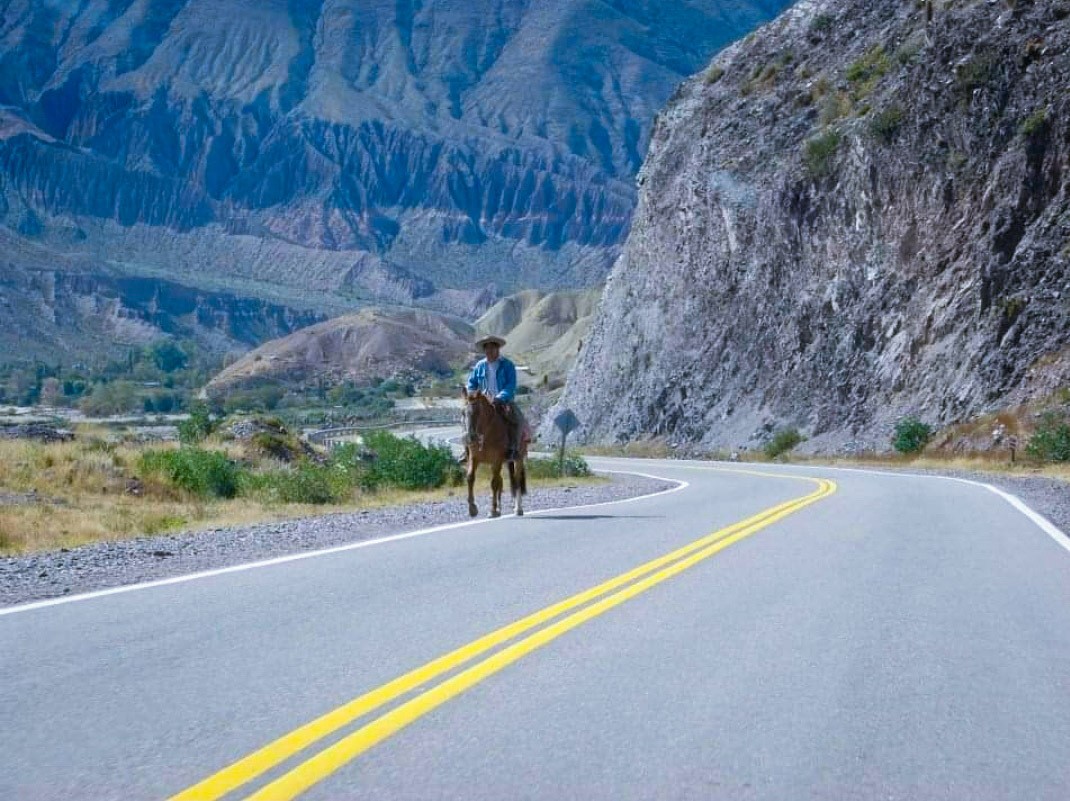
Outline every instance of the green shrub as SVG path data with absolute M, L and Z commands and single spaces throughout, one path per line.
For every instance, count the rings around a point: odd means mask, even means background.
M 208 407 L 203 404 L 197 404 L 190 411 L 189 417 L 178 424 L 178 436 L 181 443 L 187 446 L 199 444 L 213 432 L 214 426 Z
M 1040 109 L 1035 112 L 1022 123 L 1019 129 L 1019 133 L 1024 137 L 1029 138 L 1041 133 L 1047 125 L 1048 118 L 1046 109 Z
M 562 462 L 557 458 L 535 458 L 527 461 L 525 467 L 528 476 L 537 479 L 547 479 L 571 477 L 588 477 L 592 475 L 591 468 L 584 457 L 576 453 L 566 452 L 562 470 Z
M 271 430 L 273 431 L 261 431 L 254 434 L 251 439 L 251 444 L 260 453 L 280 461 L 289 462 L 298 458 L 303 453 L 297 439 L 287 433 Z
M 274 470 L 261 473 L 247 473 L 242 478 L 242 494 L 261 496 L 264 501 L 277 503 L 323 505 L 343 502 L 352 492 L 353 487 L 346 473 L 333 469 L 329 466 L 310 463 L 303 463 L 291 469 Z
M 364 436 L 364 444 L 375 456 L 372 469 L 378 483 L 388 484 L 404 489 L 428 489 L 459 481 L 460 468 L 449 447 L 445 445 L 426 445 L 413 438 L 399 438 L 387 432 L 375 432 Z
M 176 450 L 149 450 L 141 457 L 140 468 L 145 473 L 163 476 L 174 486 L 198 497 L 205 498 L 234 498 L 238 493 L 242 470 L 222 452 L 205 450 L 187 446 Z
M 1029 441 L 1026 450 L 1029 455 L 1040 460 L 1065 462 L 1070 460 L 1070 423 L 1065 416 L 1056 412 L 1048 412 L 1042 416 L 1036 431 Z
M 830 31 L 834 26 L 836 19 L 833 15 L 826 13 L 820 13 L 813 18 L 810 25 L 810 31 L 817 33 L 824 33 Z
M 890 68 L 890 61 L 883 47 L 878 44 L 847 68 L 845 76 L 853 86 L 853 93 L 856 99 L 860 99 L 869 95 L 876 86 L 880 79 L 886 75 Z
M 892 444 L 895 450 L 904 454 L 911 454 L 920 452 L 931 439 L 933 432 L 932 427 L 913 416 L 907 416 L 897 422 L 894 429 Z
M 339 474 L 344 476 L 349 485 L 367 491 L 373 491 L 378 487 L 381 479 L 374 469 L 375 454 L 353 443 L 348 443 L 335 448 L 332 453 L 330 463 L 332 468 Z
M 770 440 L 764 445 L 764 453 L 769 459 L 774 459 L 793 450 L 795 447 L 805 441 L 805 437 L 794 427 L 780 429 L 775 432 Z
M 872 135 L 885 144 L 889 144 L 894 140 L 904 121 L 905 114 L 903 108 L 896 102 L 879 111 L 871 120 L 869 126 Z
M 818 178 L 824 177 L 831 173 L 833 159 L 839 148 L 842 138 L 838 131 L 831 129 L 806 141 L 804 148 L 804 162 L 808 171 L 812 177 Z

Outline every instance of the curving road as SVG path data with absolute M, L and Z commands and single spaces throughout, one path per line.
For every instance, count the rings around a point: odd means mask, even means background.
M 1070 795 L 1070 547 L 1061 534 L 984 486 L 932 478 L 824 469 L 595 460 L 601 469 L 636 470 L 682 482 L 671 492 L 630 502 L 487 521 L 268 566 L 55 604 L 0 610 L 0 798 L 9 799 L 563 799 L 1059 799 Z

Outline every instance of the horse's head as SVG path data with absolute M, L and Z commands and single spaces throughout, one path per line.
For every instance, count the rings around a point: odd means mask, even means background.
M 463 415 L 464 428 L 469 442 L 474 442 L 486 422 L 491 419 L 488 414 L 493 412 L 493 406 L 483 393 L 476 391 L 470 393 L 466 387 L 462 387 L 462 396 L 464 400 Z

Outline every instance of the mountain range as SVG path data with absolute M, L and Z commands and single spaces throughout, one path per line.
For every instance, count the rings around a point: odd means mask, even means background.
M 603 281 L 628 231 L 635 202 L 634 176 L 643 158 L 654 116 L 681 80 L 706 64 L 712 53 L 783 8 L 783 0 L 344 0 L 4 0 L 0 12 L 0 304 L 16 311 L 0 322 L 0 341 L 22 344 L 21 356 L 102 346 L 174 333 L 195 337 L 215 347 L 245 348 L 309 322 L 374 302 L 416 304 L 473 318 L 513 289 L 593 286 Z M 240 324 L 250 314 L 264 319 L 258 326 Z

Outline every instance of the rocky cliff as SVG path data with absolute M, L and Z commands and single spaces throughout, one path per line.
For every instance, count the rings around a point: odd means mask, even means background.
M 815 449 L 887 448 L 889 426 L 909 412 L 941 425 L 1050 392 L 1070 378 L 1070 34 L 1070 2 L 804 0 L 749 38 L 725 50 L 706 71 L 684 85 L 660 116 L 640 178 L 640 202 L 628 242 L 610 277 L 596 322 L 563 398 L 586 421 L 591 440 L 625 440 L 645 433 L 731 449 L 756 445 L 775 426 L 799 426 Z
M 332 294 L 353 306 L 368 300 L 414 303 L 460 312 L 483 310 L 502 292 L 525 287 L 589 286 L 602 281 L 627 230 L 635 201 L 632 179 L 644 152 L 652 118 L 681 77 L 697 69 L 715 50 L 783 7 L 784 0 L 489 0 L 378 3 L 367 0 L 88 0 L 84 2 L 12 0 L 0 5 L 0 225 L 39 251 L 23 268 L 47 270 L 71 255 L 118 270 L 167 272 L 171 279 L 202 288 L 207 278 L 236 292 L 260 294 L 262 286 Z

